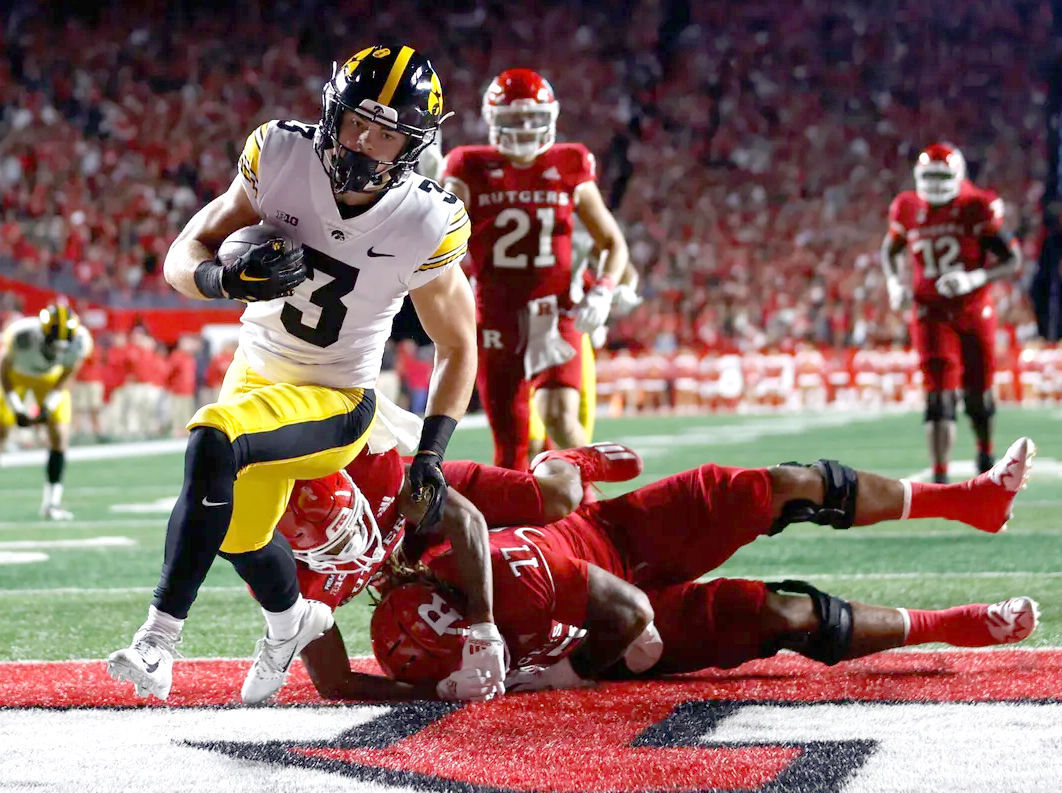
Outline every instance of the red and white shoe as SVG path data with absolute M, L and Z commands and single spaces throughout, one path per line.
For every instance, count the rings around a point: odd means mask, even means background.
M 641 475 L 643 468 L 643 461 L 637 453 L 625 445 L 609 442 L 599 442 L 586 446 L 569 449 L 545 451 L 536 456 L 530 466 L 532 473 L 539 464 L 552 459 L 560 459 L 574 465 L 579 469 L 584 485 L 590 482 L 616 482 L 627 481 Z
M 1007 523 L 1012 516 L 1013 503 L 1019 491 L 1026 487 L 1032 467 L 1032 460 L 1036 453 L 1036 445 L 1029 437 L 1022 437 L 1011 444 L 1006 453 L 992 468 L 965 483 L 971 493 L 977 500 L 977 507 L 969 522 L 978 529 L 990 533 L 1006 532 Z
M 1008 644 L 1023 640 L 1034 632 L 1038 624 L 1040 613 L 1037 601 L 1025 596 L 1020 596 L 986 606 L 984 623 L 996 644 Z

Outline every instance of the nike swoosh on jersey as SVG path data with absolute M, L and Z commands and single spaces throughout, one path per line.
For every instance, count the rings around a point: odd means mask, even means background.
M 372 246 L 368 251 L 368 257 L 394 257 L 394 254 L 384 253 L 374 251 Z
M 209 501 L 205 496 L 201 502 L 203 506 L 210 507 L 222 506 L 227 504 L 230 502 L 213 502 Z
M 240 280 L 251 282 L 259 282 L 268 281 L 270 277 L 256 277 L 247 275 L 246 272 L 241 272 L 239 275 Z

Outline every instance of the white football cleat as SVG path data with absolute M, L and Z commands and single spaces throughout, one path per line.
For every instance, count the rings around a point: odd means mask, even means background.
M 68 521 L 73 519 L 73 514 L 69 511 L 54 505 L 41 509 L 41 517 L 46 520 L 57 521 Z
M 1025 639 L 1034 632 L 1038 624 L 1040 613 L 1037 601 L 1025 596 L 1011 598 L 988 606 L 986 613 L 986 624 L 991 635 L 999 643 L 1014 643 Z
M 136 696 L 144 698 L 153 695 L 164 701 L 171 690 L 173 661 L 180 639 L 173 639 L 163 633 L 141 629 L 135 634 L 131 645 L 113 653 L 108 657 L 108 674 L 117 681 L 128 681 L 134 684 Z
M 300 621 L 298 629 L 294 636 L 286 640 L 276 641 L 267 636 L 257 641 L 254 659 L 241 689 L 241 700 L 247 704 L 257 704 L 265 701 L 282 687 L 291 664 L 302 650 L 334 625 L 334 618 L 331 609 L 320 601 L 306 600 L 306 609 Z
M 1011 444 L 1005 455 L 986 472 L 969 481 L 971 492 L 977 494 L 982 508 L 978 510 L 976 521 L 972 525 L 985 532 L 994 533 L 1006 531 L 1007 523 L 1012 516 L 1013 503 L 1019 491 L 1026 488 L 1032 468 L 1032 461 L 1036 453 L 1036 445 L 1029 437 L 1022 437 Z

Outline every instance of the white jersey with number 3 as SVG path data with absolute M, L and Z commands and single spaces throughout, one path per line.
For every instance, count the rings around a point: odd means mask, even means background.
M 379 374 L 384 345 L 391 332 L 392 322 L 407 292 L 429 282 L 459 262 L 466 252 L 471 226 L 462 202 L 430 179 L 413 174 L 404 183 L 386 192 L 374 205 L 354 218 L 344 220 L 339 213 L 329 180 L 312 145 L 314 127 L 291 121 L 271 121 L 259 127 L 248 139 L 238 165 L 245 192 L 260 216 L 304 247 L 309 276 L 290 297 L 247 304 L 241 319 L 240 348 L 252 368 L 271 381 L 345 388 L 373 387 Z

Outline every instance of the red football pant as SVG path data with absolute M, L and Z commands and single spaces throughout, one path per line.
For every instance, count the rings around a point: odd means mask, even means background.
M 941 307 L 916 306 L 916 318 L 911 327 L 912 340 L 920 356 L 925 391 L 957 390 L 961 387 L 967 393 L 982 393 L 991 387 L 995 369 L 995 339 L 997 320 L 994 308 L 989 304 L 975 303 L 960 311 Z

